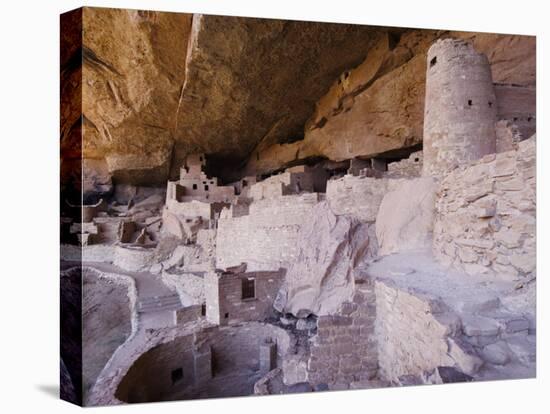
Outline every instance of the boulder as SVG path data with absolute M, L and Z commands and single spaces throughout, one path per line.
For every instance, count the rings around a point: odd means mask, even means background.
M 379 255 L 386 255 L 409 250 L 425 249 L 430 246 L 432 236 L 435 204 L 436 183 L 430 176 L 408 180 L 400 180 L 393 190 L 389 191 L 384 197 L 379 209 L 376 221 L 376 234 L 379 246 Z
M 316 315 L 323 315 L 336 312 L 343 301 L 350 300 L 354 289 L 353 270 L 361 260 L 369 256 L 369 248 L 368 225 L 361 222 L 357 219 L 344 216 L 337 216 L 333 214 L 326 201 L 317 204 L 313 209 L 310 220 L 302 227 L 296 244 L 298 251 L 296 259 L 289 267 L 286 278 L 287 300 L 283 310 L 300 318 L 306 318 L 310 312 Z

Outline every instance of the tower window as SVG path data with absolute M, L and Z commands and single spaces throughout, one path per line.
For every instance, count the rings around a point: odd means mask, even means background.
M 433 57 L 430 61 L 430 68 L 434 66 L 435 65 L 437 61 L 437 57 Z
M 174 385 L 181 381 L 183 378 L 183 370 L 182 368 L 178 368 L 174 370 L 172 370 L 171 375 L 172 385 Z
M 472 106 L 472 100 L 468 100 L 468 106 Z
M 202 304 L 201 305 L 201 316 L 206 316 L 206 304 L 204 303 Z
M 204 190 L 207 191 L 209 190 L 209 185 L 204 185 Z
M 245 278 L 243 279 L 242 280 L 242 299 L 251 299 L 255 298 L 255 279 L 253 278 Z

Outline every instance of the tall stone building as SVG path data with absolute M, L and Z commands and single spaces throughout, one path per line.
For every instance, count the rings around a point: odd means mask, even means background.
M 496 99 L 489 62 L 484 54 L 476 52 L 472 45 L 462 40 L 444 39 L 436 42 L 428 51 L 423 145 L 424 149 L 424 157 L 423 174 L 437 176 L 456 167 L 495 152 L 495 126 L 497 110 Z

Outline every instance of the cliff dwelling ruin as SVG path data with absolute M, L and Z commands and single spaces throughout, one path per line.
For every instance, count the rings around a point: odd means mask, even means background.
M 83 336 L 64 343 L 61 357 L 67 393 L 88 406 L 200 398 L 291 393 L 535 377 L 536 181 L 535 41 L 534 37 L 107 9 L 83 8 L 62 16 L 62 114 L 61 267 L 62 313 L 74 312 L 84 317 L 63 319 L 62 334 L 67 337 L 83 328 Z M 74 36 L 81 38 L 82 48 L 75 47 Z M 82 347 L 82 361 L 74 354 Z

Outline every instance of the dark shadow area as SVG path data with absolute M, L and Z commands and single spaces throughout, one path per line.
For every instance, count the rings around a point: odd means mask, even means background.
M 41 384 L 36 386 L 37 389 L 44 394 L 59 400 L 60 396 L 60 389 L 58 384 Z

